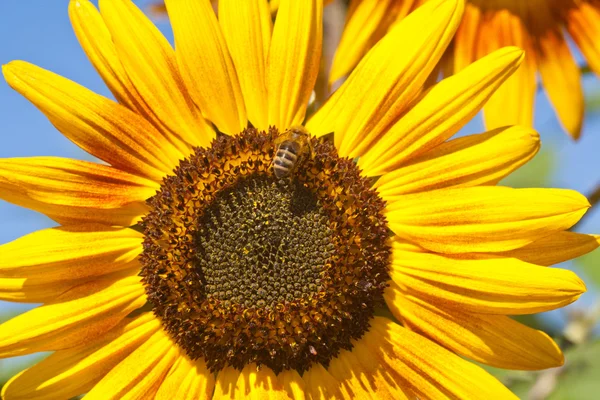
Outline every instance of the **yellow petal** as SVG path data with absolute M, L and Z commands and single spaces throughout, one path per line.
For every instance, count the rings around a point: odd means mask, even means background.
M 399 382 L 390 379 L 385 370 L 379 362 L 370 355 L 370 351 L 362 341 L 360 340 L 354 342 L 353 350 L 342 350 L 338 356 L 331 361 L 327 371 L 338 381 L 340 386 L 344 388 L 346 392 L 351 394 L 351 398 L 371 398 L 375 393 L 378 399 L 405 399 L 414 398 L 414 396 L 409 396 L 401 386 Z
M 532 126 L 533 118 L 534 101 L 537 87 L 535 59 L 533 46 L 526 26 L 520 13 L 530 5 L 523 3 L 516 6 L 522 11 L 515 13 L 507 9 L 491 10 L 488 17 L 482 21 L 478 34 L 477 55 L 476 60 L 504 46 L 515 46 L 525 50 L 525 57 L 520 67 L 492 96 L 484 107 L 484 118 L 487 129 L 493 129 L 509 125 L 515 125 Z
M 191 399 L 211 399 L 213 393 L 215 382 L 214 375 L 207 369 L 205 361 L 201 359 L 194 361 L 190 360 L 184 352 L 180 352 L 180 354 L 161 384 L 154 398 L 156 400 L 165 400 L 180 399 L 184 400 Z
M 390 227 L 398 236 L 412 241 L 432 251 L 443 253 L 494 252 L 511 250 L 521 247 L 550 234 L 567 229 L 576 223 L 590 206 L 586 198 L 575 191 L 559 189 L 517 189 L 490 186 L 485 187 L 452 188 L 386 198 L 388 204 L 386 213 Z
M 236 385 L 237 380 L 240 374 L 240 371 L 230 366 L 227 366 L 218 372 L 217 375 L 215 385 L 215 389 L 213 397 L 214 399 L 227 398 L 231 399 L 235 399 Z
M 412 5 L 413 0 L 397 2 L 393 0 L 353 0 L 349 6 L 345 24 L 332 64 L 329 79 L 330 85 L 349 73 L 359 62 L 364 55 L 385 33 L 392 24 L 396 18 L 394 5 L 401 2 L 407 9 Z M 398 18 L 404 17 L 407 12 L 403 12 Z
M 209 0 L 166 0 L 166 4 L 169 16 L 173 27 L 178 64 L 187 87 L 191 96 L 200 107 L 203 114 L 217 126 L 220 131 L 229 134 L 237 134 L 247 127 L 246 110 L 237 74 L 220 27 Z
M 354 157 L 364 154 L 371 144 L 381 137 L 387 128 L 397 120 L 417 94 L 442 55 L 457 28 L 464 6 L 463 1 L 455 0 L 431 0 L 401 21 L 381 40 L 370 50 L 344 84 L 338 89 L 309 121 L 307 127 L 310 132 L 320 136 L 334 131 L 335 146 L 339 149 L 340 155 Z
M 276 125 L 280 130 L 302 123 L 304 119 L 307 105 L 319 71 L 321 54 L 323 30 L 322 24 L 323 0 L 313 0 L 300 2 L 293 0 L 283 0 L 279 8 L 273 31 L 273 36 L 267 64 L 267 86 L 269 98 L 269 125 Z
M 476 62 L 457 74 L 443 80 L 434 86 L 415 102 L 414 106 L 377 142 L 360 158 L 359 164 L 368 176 L 375 176 L 392 171 L 410 158 L 423 153 L 448 139 L 476 115 L 494 92 L 519 66 L 524 55 L 520 49 L 510 47 L 499 50 Z
M 110 225 L 128 226 L 134 224 L 147 212 L 146 199 L 154 195 L 159 186 L 155 182 L 126 173 L 114 168 L 90 162 L 52 157 L 35 157 L 29 158 L 0 159 L 0 198 L 15 204 L 38 211 L 63 224 L 90 223 L 99 223 Z
M 98 384 L 85 396 L 87 400 L 112 400 L 153 399 L 155 394 L 164 378 L 167 374 L 180 353 L 177 346 L 163 330 L 159 328 L 150 338 L 115 367 L 110 370 Z
M 272 22 L 268 2 L 264 0 L 252 1 L 220 0 L 219 5 L 219 21 L 239 79 L 249 119 L 252 124 L 260 130 L 268 130 L 268 101 L 266 81 L 266 71 L 267 61 L 271 40 Z
M 481 134 L 462 137 L 446 142 L 438 146 L 406 164 L 380 177 L 374 185 L 384 199 L 397 195 L 454 187 L 465 187 L 485 185 L 493 185 L 531 159 L 538 152 L 540 145 L 539 136 L 532 128 L 514 127 L 499 129 Z
M 316 363 L 307 371 L 302 375 L 306 385 L 306 400 L 337 399 L 349 400 L 353 398 L 353 394 L 349 392 L 347 386 L 342 386 L 340 382 L 327 371 L 320 363 Z
M 277 378 L 282 385 L 288 396 L 291 400 L 304 400 L 305 398 L 306 386 L 304 381 L 297 371 L 293 370 L 284 370 L 277 375 Z
M 45 279 L 17 278 L 0 278 L 0 300 L 15 302 L 40 303 L 50 301 L 76 286 L 89 281 L 89 279 L 82 279 L 56 282 L 49 284 Z
M 570 51 L 562 32 L 562 26 L 551 14 L 552 10 L 548 7 L 541 7 L 532 14 L 531 22 L 528 27 L 533 32 L 536 52 L 536 58 L 542 81 L 550 100 L 556 111 L 560 122 L 567 132 L 575 139 L 579 138 L 581 131 L 584 113 L 584 101 L 579 68 Z
M 117 325 L 123 318 L 146 302 L 144 288 L 138 276 L 131 276 L 121 279 L 102 279 L 81 285 L 56 298 L 54 303 L 41 306 L 17 316 L 0 325 L 0 357 L 9 357 L 43 351 L 59 350 L 74 347 L 100 336 Z
M 281 0 L 270 0 L 269 3 L 270 9 L 272 13 L 275 13 L 279 7 L 280 1 Z
M 118 168 L 159 181 L 176 165 L 183 155 L 162 137 L 158 131 L 147 121 L 125 107 L 94 93 L 83 87 L 67 79 L 28 63 L 20 61 L 14 61 L 3 66 L 4 77 L 10 86 L 24 96 L 43 112 L 57 129 L 85 151 Z
M 479 362 L 499 368 L 521 370 L 535 370 L 556 367 L 563 364 L 564 358 L 559 347 L 547 334 L 519 323 L 504 315 L 490 315 L 466 312 L 458 308 L 445 309 L 410 296 L 406 296 L 401 292 L 396 284 L 392 283 L 386 290 L 385 295 L 386 302 L 395 317 L 412 330 L 420 333 L 450 350 L 458 354 Z
M 271 13 L 276 13 L 280 5 L 280 0 L 270 0 L 269 3 Z M 327 5 L 333 2 L 335 0 L 323 0 L 323 4 L 326 5 Z
M 5 384 L 2 390 L 3 398 L 15 400 L 53 400 L 59 398 L 67 399 L 86 393 L 115 366 L 141 345 L 155 332 L 161 328 L 159 320 L 151 313 L 146 313 L 132 320 L 127 318 L 114 328 L 98 339 L 70 349 L 55 352 L 45 359 L 15 376 Z
M 569 33 L 583 54 L 591 69 L 598 75 L 600 75 L 600 43 L 597 38 L 600 37 L 600 9 L 597 5 L 587 2 L 577 2 L 577 6 L 569 7 L 566 20 L 566 26 Z
M 93 65 L 115 97 L 119 102 L 131 109 L 142 113 L 147 108 L 131 82 L 119 58 L 110 33 L 97 9 L 88 0 L 72 0 L 69 4 L 69 14 L 72 25 L 80 44 Z
M 13 241 L 0 246 L 0 277 L 22 277 L 32 279 L 44 279 L 49 285 L 59 281 L 92 277 L 97 277 L 117 271 L 134 267 L 139 265 L 137 259 L 142 250 L 143 235 L 133 229 L 125 228 L 115 228 L 104 225 L 92 224 L 63 226 L 47 229 L 31 233 Z
M 131 81 L 147 106 L 145 118 L 154 123 L 183 154 L 187 155 L 193 146 L 208 146 L 215 136 L 214 131 L 208 125 L 188 95 L 179 71 L 174 51 L 164 36 L 138 8 L 129 0 L 100 0 L 99 5 L 101 14 L 111 34 L 120 59 Z
M 50 301 L 72 288 L 93 279 L 118 271 L 129 269 L 139 269 L 137 258 L 142 250 L 141 242 L 143 238 L 141 234 L 131 229 L 122 229 L 93 224 L 52 228 L 32 233 L 0 247 L 0 300 L 39 303 Z
M 412 332 L 385 318 L 377 317 L 373 320 L 371 330 L 360 340 L 370 351 L 370 357 L 375 358 L 387 371 L 388 378 L 408 387 L 409 391 L 415 394 L 410 398 L 429 399 L 443 399 L 447 398 L 466 399 L 518 399 L 495 378 L 479 367 L 465 360 L 418 334 Z
M 217 382 L 213 398 L 218 399 L 223 398 L 241 400 L 245 399 L 258 400 L 267 399 L 277 400 L 299 399 L 304 397 L 298 397 L 303 391 L 303 382 L 299 375 L 294 371 L 288 371 L 285 375 L 285 385 L 282 374 L 277 377 L 270 368 L 264 366 L 257 368 L 256 364 L 248 364 L 241 371 L 228 367 L 218 373 L 217 378 Z M 288 393 L 288 387 L 292 390 Z
M 526 246 L 505 252 L 495 254 L 500 257 L 513 257 L 529 263 L 545 266 L 549 266 L 573 259 L 592 251 L 598 248 L 600 244 L 600 236 L 583 234 L 567 231 L 562 232 L 558 232 L 540 239 Z
M 452 258 L 435 254 L 410 252 L 394 250 L 390 275 L 404 292 L 444 307 L 458 308 L 463 311 L 479 313 L 519 315 L 546 311 L 562 307 L 575 301 L 585 290 L 585 285 L 572 271 L 542 267 L 511 258 L 492 258 L 468 259 Z

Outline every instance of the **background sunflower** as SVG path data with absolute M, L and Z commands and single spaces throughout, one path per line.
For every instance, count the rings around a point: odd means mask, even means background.
M 91 67 L 83 68 L 88 62 L 71 30 L 64 4 L 53 2 L 36 8 L 17 2 L 0 6 L 0 64 L 13 59 L 26 59 L 68 77 L 105 96 L 111 95 Z M 573 145 L 560 134 L 560 128 L 544 98 L 538 104 L 539 112 L 536 127 L 545 134 L 544 149 L 532 162 L 511 178 L 510 186 L 535 187 L 566 187 L 586 193 L 597 179 L 598 163 L 595 149 L 600 148 L 600 136 L 586 133 L 578 146 Z M 557 376 L 544 373 L 545 381 L 537 374 L 511 372 L 501 378 L 516 393 L 523 396 L 532 390 L 543 394 L 545 390 L 552 394 L 550 398 L 593 398 L 597 393 L 595 377 L 600 369 L 600 344 L 592 332 L 592 340 L 583 340 L 581 333 L 587 331 L 586 320 L 574 318 L 561 311 L 526 321 L 532 326 L 545 330 L 553 336 L 566 337 L 574 341 L 581 339 L 581 344 L 573 347 L 569 357 L 571 364 Z M 89 156 L 60 135 L 48 122 L 42 114 L 35 111 L 31 105 L 1 82 L 0 99 L 0 120 L 4 122 L 0 157 L 51 155 L 92 160 Z M 17 207 L 0 201 L 0 243 L 5 243 L 30 232 L 55 225 L 52 221 L 32 211 Z M 600 270 L 595 267 L 600 256 L 593 254 L 566 266 L 576 268 L 587 280 L 590 291 L 570 310 L 574 312 L 597 303 L 600 284 Z M 595 81 L 584 78 L 588 111 L 586 131 L 593 132 L 600 129 L 600 86 Z M 0 360 L 1 382 L 33 360 L 28 358 L 19 360 Z M 592 211 L 578 229 L 583 232 L 600 232 L 600 213 Z M 0 303 L 0 322 L 23 311 L 23 306 Z M 465 128 L 463 134 L 483 131 L 477 119 Z M 168 38 L 172 40 L 168 21 L 161 21 L 159 25 Z M 558 385 L 538 384 L 550 381 L 556 376 Z M 14 135 L 13 132 L 26 132 L 26 135 Z M 593 313 L 585 313 L 585 317 L 593 317 Z M 138 1 L 143 8 L 147 1 Z

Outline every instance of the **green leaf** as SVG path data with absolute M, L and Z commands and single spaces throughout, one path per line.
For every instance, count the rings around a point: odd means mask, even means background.
M 600 339 L 596 341 L 582 344 L 575 347 L 566 352 L 565 355 L 567 362 L 559 378 L 556 388 L 548 398 L 548 400 L 569 400 L 573 399 L 582 400 L 597 400 L 600 396 Z

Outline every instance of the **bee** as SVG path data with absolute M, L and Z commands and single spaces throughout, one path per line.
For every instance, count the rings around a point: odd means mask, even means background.
M 297 167 L 301 158 L 309 151 L 312 155 L 313 150 L 309 132 L 302 126 L 292 126 L 275 139 L 275 143 L 278 147 L 273 160 L 273 168 L 275 176 L 279 179 L 289 176 Z

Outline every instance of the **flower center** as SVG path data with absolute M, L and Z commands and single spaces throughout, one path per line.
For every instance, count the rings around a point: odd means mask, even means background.
M 251 176 L 242 179 L 233 186 L 220 192 L 199 220 L 197 236 L 197 260 L 194 281 L 206 298 L 220 300 L 226 308 L 238 303 L 246 308 L 268 306 L 272 308 L 284 303 L 308 299 L 322 290 L 321 279 L 328 261 L 333 254 L 334 247 L 327 217 L 318 206 L 316 197 L 307 189 L 296 182 L 283 181 L 279 182 L 265 176 Z
M 145 236 L 141 273 L 155 313 L 162 321 L 164 327 L 193 360 L 202 356 L 211 370 L 219 370 L 229 365 L 240 369 L 249 363 L 263 364 L 278 372 L 285 369 L 306 370 L 314 361 L 325 365 L 342 349 L 351 349 L 353 340 L 361 337 L 368 328 L 376 306 L 383 303 L 383 291 L 387 284 L 389 255 L 387 224 L 382 214 L 384 204 L 351 160 L 339 158 L 332 144 L 311 139 L 313 151 L 298 151 L 298 158 L 284 179 L 278 179 L 272 171 L 280 132 L 273 128 L 269 133 L 248 129 L 236 136 L 219 136 L 209 149 L 199 149 L 187 160 L 182 161 L 172 176 L 166 177 L 160 191 L 148 201 L 151 209 L 143 222 Z

